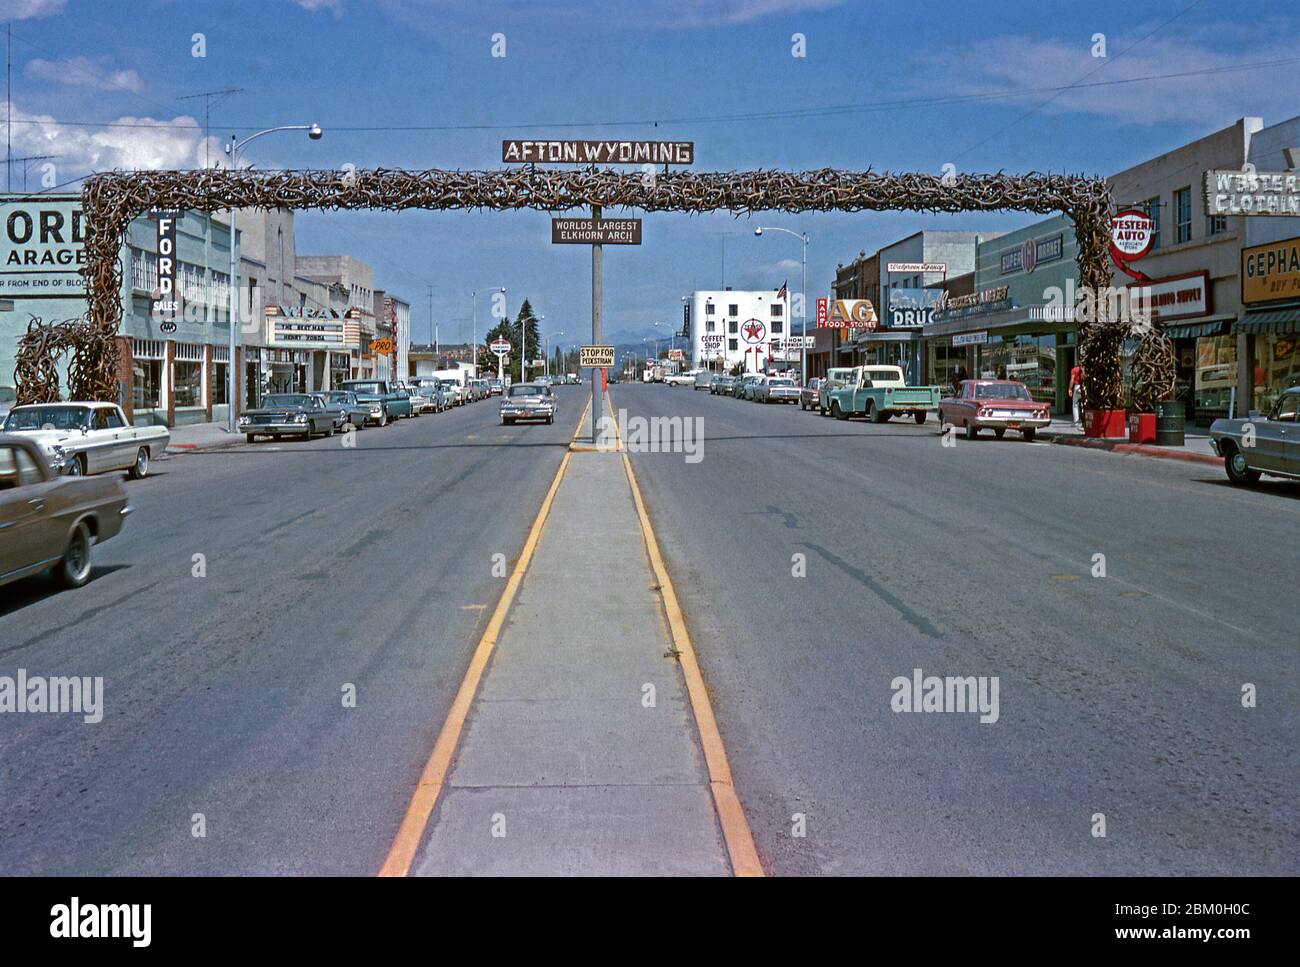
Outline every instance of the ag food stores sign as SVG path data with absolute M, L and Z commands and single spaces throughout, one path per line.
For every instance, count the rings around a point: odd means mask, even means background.
M 85 281 L 78 271 L 85 263 L 84 228 L 80 195 L 6 196 L 0 204 L 0 220 L 3 224 L 5 246 L 0 274 L 0 297 L 10 299 L 49 299 L 85 298 Z

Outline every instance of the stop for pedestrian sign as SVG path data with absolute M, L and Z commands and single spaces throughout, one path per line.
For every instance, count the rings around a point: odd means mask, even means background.
M 509 354 L 511 349 L 511 344 L 508 340 L 499 337 L 490 344 L 490 348 L 493 353 L 499 356 L 505 356 Z

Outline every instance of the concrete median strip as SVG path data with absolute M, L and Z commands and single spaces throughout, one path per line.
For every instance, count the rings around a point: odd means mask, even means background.
M 582 450 L 566 453 L 444 724 L 380 875 L 762 875 L 762 869 L 727 768 L 727 761 L 685 626 L 627 458 Z

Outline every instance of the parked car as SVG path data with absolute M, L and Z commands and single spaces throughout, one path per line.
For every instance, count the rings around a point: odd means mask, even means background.
M 501 396 L 504 390 L 504 384 L 502 380 L 494 379 L 487 380 L 488 385 L 489 395 L 494 396 Z
M 940 433 L 944 432 L 948 426 L 963 428 L 967 439 L 974 440 L 981 429 L 991 429 L 1000 440 L 1008 429 L 1018 431 L 1027 442 L 1033 440 L 1037 429 L 1048 427 L 1051 417 L 1050 403 L 1034 401 L 1027 387 L 1019 381 L 974 379 L 961 381 L 956 396 L 941 399 L 939 406 Z
M 729 395 L 734 381 L 734 379 L 730 374 L 722 373 L 715 373 L 710 380 L 709 390 L 711 395 L 717 395 L 722 394 Z
M 468 402 L 466 387 L 458 381 L 449 379 L 444 379 L 440 381 L 442 389 L 449 401 L 449 406 L 461 406 Z
M 766 404 L 773 403 L 798 403 L 802 391 L 794 379 L 787 377 L 771 377 L 755 385 L 753 392 L 755 401 Z
M 413 418 L 419 415 L 415 406 L 411 404 L 410 395 L 410 387 L 404 381 L 396 380 L 390 382 L 390 386 L 393 392 L 402 400 L 406 401 L 409 410 L 399 416 L 406 418 Z
M 870 418 L 873 422 L 882 423 L 897 415 L 912 415 L 916 423 L 924 424 L 929 410 L 938 408 L 941 397 L 941 388 L 936 386 L 908 386 L 900 366 L 867 365 L 855 368 L 855 376 L 852 381 L 831 391 L 830 395 L 832 416 L 843 420 L 858 415 Z
M 746 377 L 746 381 L 742 390 L 742 398 L 751 401 L 755 401 L 757 397 L 757 389 L 759 385 L 769 378 L 762 374 L 754 374 L 750 377 Z
M 715 374 L 709 370 L 699 370 L 696 374 L 694 384 L 694 389 L 698 390 L 702 389 L 709 390 L 711 385 L 712 380 Z
M 89 579 L 92 563 L 92 546 L 117 536 L 131 510 L 122 482 L 110 478 L 72 479 L 62 475 L 47 460 L 40 444 L 35 439 L 15 434 L 0 434 L 0 585 L 49 570 L 61 585 L 80 588 Z
M 336 431 L 343 431 L 349 428 L 363 429 L 371 414 L 371 409 L 360 403 L 353 392 L 331 390 L 312 394 L 320 399 L 323 406 L 332 416 Z
M 377 379 L 360 379 L 343 381 L 339 388 L 353 392 L 362 404 L 380 404 L 380 414 L 374 415 L 372 406 L 372 422 L 384 427 L 391 420 L 410 415 L 410 401 L 407 395 L 398 393 L 389 381 Z
M 429 376 L 418 376 L 409 379 L 409 385 L 420 390 L 422 394 L 432 400 L 435 407 L 434 412 L 440 412 L 448 408 L 452 405 L 451 395 L 443 387 L 443 381 L 439 377 Z
M 276 438 L 287 436 L 298 437 L 305 441 L 317 434 L 332 436 L 335 430 L 333 416 L 314 394 L 267 394 L 259 407 L 246 410 L 237 420 L 238 430 L 245 434 L 247 443 L 254 443 L 257 436 L 270 436 Z
M 547 424 L 553 423 L 557 410 L 557 399 L 550 387 L 535 383 L 518 383 L 510 386 L 501 401 L 501 421 L 503 425 L 512 424 L 521 419 L 544 419 Z
M 169 430 L 164 426 L 131 426 L 119 405 L 103 402 L 68 402 L 47 404 L 27 404 L 13 407 L 5 419 L 2 432 L 19 434 L 32 440 L 44 451 L 47 460 L 57 471 L 76 476 L 126 470 L 134 480 L 148 475 L 150 461 L 164 452 L 170 440 Z
M 832 367 L 827 370 L 827 375 L 818 386 L 818 403 L 817 408 L 822 416 L 828 416 L 831 412 L 831 404 L 830 395 L 832 391 L 845 385 L 856 378 L 856 367 Z
M 448 408 L 448 403 L 440 385 L 426 383 L 413 387 L 422 399 L 423 412 L 439 413 Z
M 1300 478 L 1300 385 L 1283 390 L 1266 417 L 1255 411 L 1249 412 L 1246 419 L 1217 419 L 1211 424 L 1210 435 L 1217 454 L 1223 458 L 1227 477 L 1235 484 L 1255 484 L 1262 474 Z M 1246 444 L 1246 434 L 1253 433 L 1253 445 Z M 1254 428 L 1247 432 L 1247 425 Z
M 815 410 L 819 408 L 819 388 L 824 380 L 813 376 L 801 390 L 799 401 L 800 410 Z
M 662 377 L 662 382 L 672 387 L 688 385 L 693 385 L 695 381 L 695 377 L 694 373 L 690 371 L 685 372 L 667 373 Z
M 2 424 L 5 417 L 16 402 L 16 392 L 14 387 L 10 386 L 0 386 L 0 424 Z
M 760 374 L 750 373 L 746 373 L 734 379 L 732 387 L 732 396 L 736 398 L 745 399 L 748 388 L 753 381 L 761 377 Z

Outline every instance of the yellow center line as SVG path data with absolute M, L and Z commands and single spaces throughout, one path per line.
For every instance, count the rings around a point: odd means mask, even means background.
M 488 662 L 497 642 L 507 615 L 538 545 L 548 515 L 572 456 L 566 451 L 528 534 L 521 552 L 485 630 L 478 643 L 398 829 L 378 875 L 388 877 L 406 876 L 422 842 L 429 819 L 440 796 L 468 715 Z M 581 419 L 573 433 L 574 438 L 583 424 Z

